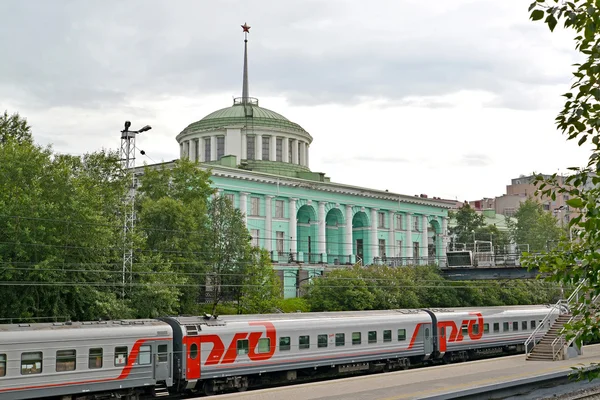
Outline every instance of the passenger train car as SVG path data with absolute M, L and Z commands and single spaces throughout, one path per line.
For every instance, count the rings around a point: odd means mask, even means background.
M 558 315 L 558 310 L 544 305 L 532 306 L 310 313 L 183 317 L 166 317 L 154 320 L 108 321 L 88 323 L 0 325 L 0 400 L 25 399 L 58 396 L 62 399 L 100 399 L 115 396 L 130 399 L 148 398 L 191 391 L 208 394 L 235 389 L 244 391 L 248 387 L 354 374 L 407 368 L 412 364 L 444 362 L 477 358 L 482 356 L 522 351 L 524 341 L 550 312 L 553 318 L 540 332 L 540 338 Z

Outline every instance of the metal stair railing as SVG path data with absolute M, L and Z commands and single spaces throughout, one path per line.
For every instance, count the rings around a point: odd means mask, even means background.
M 551 306 L 549 313 L 545 317 L 531 334 L 524 344 L 527 357 L 531 352 L 535 346 L 535 340 L 538 335 L 545 325 L 549 322 L 554 310 L 558 308 L 559 315 L 574 299 L 578 301 L 579 297 L 579 293 L 581 289 L 584 285 L 585 281 L 582 281 L 572 293 L 567 300 L 559 299 L 557 303 Z
M 581 331 L 580 330 L 571 338 L 567 341 L 565 335 L 564 325 L 559 334 L 552 343 L 553 356 L 553 360 L 555 360 L 559 357 L 559 353 L 567 348 L 576 340 L 579 335 Z M 584 303 L 579 305 L 576 312 L 572 313 L 574 314 L 565 324 L 570 324 L 580 318 L 579 312 L 587 306 L 595 305 L 600 298 L 600 295 L 597 295 L 587 304 Z

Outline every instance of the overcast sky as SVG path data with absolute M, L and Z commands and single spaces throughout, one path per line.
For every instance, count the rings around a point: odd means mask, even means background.
M 555 128 L 554 119 L 562 104 L 561 96 L 571 84 L 571 64 L 578 61 L 569 32 L 550 33 L 544 25 L 528 21 L 528 2 L 517 0 L 325 0 L 246 1 L 156 0 L 2 0 L 0 32 L 0 109 L 19 113 L 30 121 L 37 143 L 52 144 L 58 152 L 80 154 L 104 148 L 118 148 L 123 121 L 130 120 L 134 129 L 149 124 L 154 128 L 138 138 L 138 146 L 149 154 L 137 160 L 150 163 L 177 159 L 180 150 L 174 137 L 189 124 L 218 109 L 232 105 L 232 98 L 241 96 L 243 36 L 240 24 L 251 25 L 249 41 L 250 96 L 259 98 L 261 106 L 275 111 L 304 127 L 314 137 L 310 156 L 311 170 L 326 173 L 333 181 L 413 195 L 418 194 L 463 200 L 502 195 L 511 178 L 534 172 L 566 172 L 566 167 L 584 165 L 588 152 L 569 142 Z

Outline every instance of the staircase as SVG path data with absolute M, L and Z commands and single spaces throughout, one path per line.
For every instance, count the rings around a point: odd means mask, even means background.
M 155 398 L 159 398 L 163 397 L 164 398 L 169 397 L 169 393 L 168 388 L 165 383 L 166 382 L 157 382 L 156 386 L 154 388 L 153 393 L 153 397 Z
M 538 343 L 534 345 L 533 349 L 527 355 L 525 359 L 535 361 L 553 361 L 558 359 L 560 351 L 558 351 L 557 345 L 561 347 L 564 346 L 563 334 L 561 334 L 563 330 L 563 326 L 572 319 L 572 315 L 570 314 L 563 314 L 559 315 L 550 328 Z

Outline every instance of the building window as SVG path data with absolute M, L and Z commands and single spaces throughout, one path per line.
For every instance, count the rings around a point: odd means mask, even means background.
M 291 163 L 293 162 L 293 140 L 291 139 L 289 139 L 288 148 L 288 162 Z
M 284 218 L 284 201 L 282 200 L 276 200 L 275 203 L 275 217 L 278 218 Z
M 101 348 L 93 348 L 89 350 L 88 367 L 90 369 L 95 369 L 102 368 L 103 364 L 103 349 Z
M 386 257 L 385 248 L 385 239 L 379 239 L 378 245 L 379 249 L 379 256 L 380 258 L 384 258 Z
M 284 233 L 286 232 L 281 231 L 277 231 L 276 234 L 276 251 L 280 254 L 284 252 Z
M 283 138 L 276 138 L 276 161 L 281 162 L 283 161 Z
M 267 136 L 268 137 L 262 137 L 262 160 L 268 161 L 270 158 L 270 142 L 271 138 Z
M 418 259 L 420 256 L 420 243 L 418 242 L 413 242 L 413 255 L 415 260 L 419 260 Z
M 395 217 L 395 229 L 397 230 L 401 230 L 402 228 L 402 215 L 400 214 L 396 214 Z
M 27 353 L 22 353 L 21 358 L 21 375 L 38 374 L 42 373 L 43 361 L 43 356 L 42 352 L 29 352 Z
M 193 161 L 199 161 L 200 157 L 200 152 L 199 154 L 200 148 L 200 140 L 198 139 L 196 139 L 193 141 L 194 145 L 194 152 L 195 160 Z
M 257 197 L 251 197 L 251 211 L 250 215 L 255 216 L 259 216 L 259 198 Z
M 396 257 L 402 257 L 402 241 L 397 241 L 396 244 Z
M 223 136 L 217 136 L 216 141 L 217 141 L 216 145 L 217 145 L 216 151 L 217 149 L 217 160 L 224 156 L 225 152 L 225 137 Z
M 258 229 L 254 229 L 252 230 L 251 231 L 251 238 L 252 236 L 251 245 L 254 247 L 259 247 L 259 231 Z
M 414 231 L 419 231 L 419 217 L 414 215 L 413 220 L 414 226 L 413 224 Z
M 297 161 L 298 159 L 298 164 L 302 163 L 301 162 L 301 156 L 302 146 L 299 144 L 302 142 L 298 142 L 298 156 Z
M 255 158 L 255 137 L 253 136 L 247 136 L 247 160 L 254 160 Z
M 211 139 L 209 138 L 205 138 L 204 141 L 204 161 L 206 162 L 211 161 Z
M 228 199 L 232 206 L 234 205 L 234 194 L 230 193 L 229 193 L 224 196 Z
M 58 350 L 56 353 L 56 361 L 55 368 L 56 372 L 70 371 L 74 371 L 76 368 L 76 350 Z
M 385 212 L 378 212 L 378 228 L 385 228 Z

